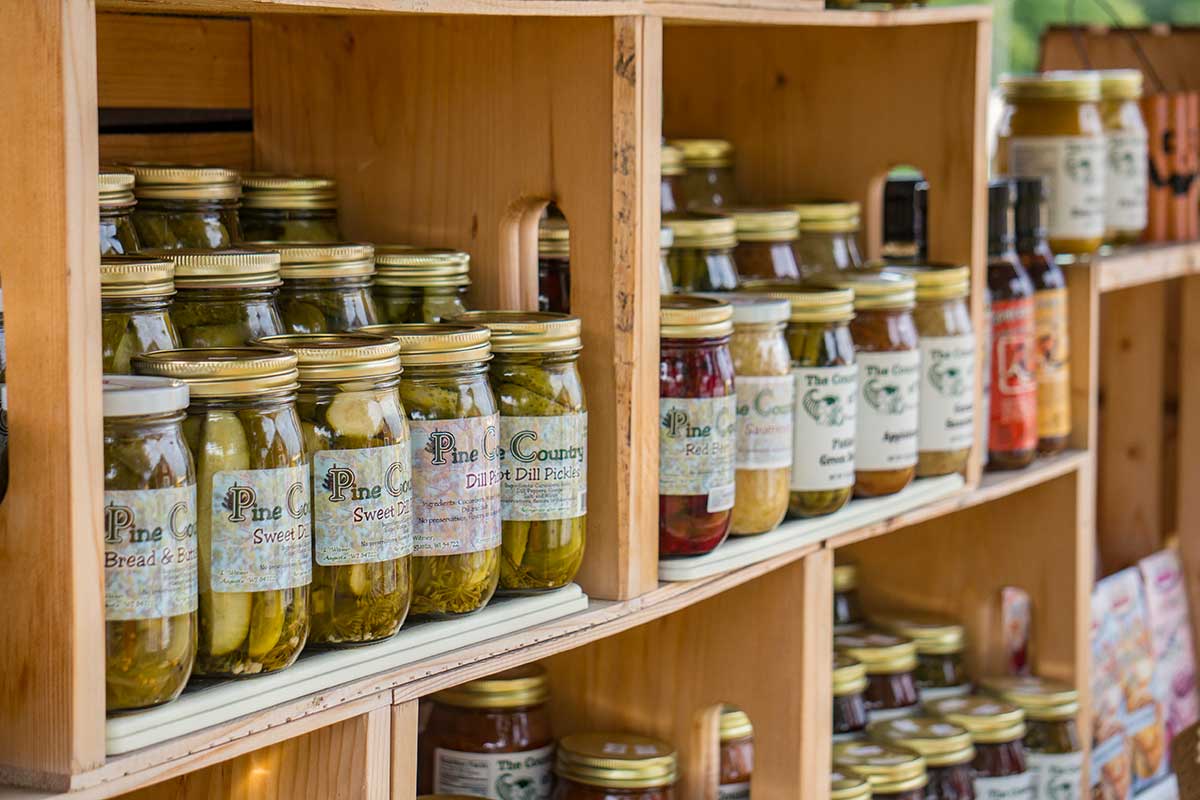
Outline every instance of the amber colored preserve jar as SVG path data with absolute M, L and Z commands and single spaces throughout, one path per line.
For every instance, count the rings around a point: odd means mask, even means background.
M 870 796 L 876 800 L 926 800 L 927 772 L 924 758 L 911 750 L 891 744 L 867 741 L 834 742 L 833 749 L 833 763 L 835 770 L 851 773 L 867 780 L 871 788 Z
M 703 291 L 732 291 L 737 287 L 738 277 L 732 252 L 737 244 L 735 221 L 730 217 L 716 214 L 685 213 L 664 215 L 661 223 L 672 231 L 673 242 L 667 258 L 675 290 L 680 292 Z
M 814 201 L 796 205 L 800 216 L 799 233 L 796 248 L 802 274 L 806 278 L 821 274 L 861 269 L 863 261 L 858 248 L 857 238 L 860 222 L 860 205 L 856 202 L 826 201 Z
M 134 177 L 130 172 L 102 170 L 98 176 L 98 189 L 100 232 L 100 256 L 130 255 L 142 249 L 130 216 L 136 204 L 134 193 Z
M 734 218 L 738 243 L 733 255 L 739 279 L 755 278 L 800 281 L 800 271 L 795 252 L 795 244 L 799 234 L 799 213 L 793 209 L 786 207 L 727 207 L 722 210 Z
M 1003 701 L 981 696 L 949 697 L 924 704 L 930 714 L 944 718 L 964 728 L 970 733 L 976 749 L 974 790 L 976 800 L 1028 800 L 1033 797 L 1033 777 L 1027 770 L 1025 751 L 1022 740 L 1026 732 L 1024 713 L 1019 707 Z
M 1076 720 L 1079 710 L 1079 692 L 1068 684 L 1036 677 L 1006 677 L 984 678 L 980 683 L 983 690 L 999 696 L 1024 710 L 1027 728 L 1024 740 L 1027 767 L 1033 778 L 1036 798 L 1079 798 L 1081 789 L 1084 757 Z
M 1134 68 L 1100 71 L 1101 97 L 1100 109 L 1107 146 L 1108 159 L 1105 183 L 1105 241 L 1115 245 L 1130 244 L 1140 239 L 1148 223 L 1149 162 L 1148 155 L 1148 133 L 1139 104 L 1142 93 L 1142 72 Z
M 865 616 L 857 592 L 858 581 L 856 565 L 851 563 L 835 565 L 833 577 L 834 599 L 834 633 L 851 632 L 860 629 L 865 621 Z
M 418 792 L 466 795 L 502 800 L 518 797 L 549 800 L 554 790 L 554 744 L 547 705 L 550 696 L 545 669 L 538 664 L 528 664 L 433 694 L 428 719 L 418 740 Z
M 914 675 L 917 665 L 915 643 L 909 638 L 881 632 L 835 633 L 834 648 L 862 662 L 869 680 L 865 695 L 869 719 L 873 721 L 914 715 L 918 711 L 919 697 Z
M 753 727 L 747 715 L 741 710 L 731 706 L 727 706 L 722 709 L 719 725 L 720 754 L 718 800 L 748 800 L 751 796 L 751 781 L 753 769 Z
M 668 143 L 681 151 L 686 171 L 684 178 L 684 192 L 686 199 L 686 208 L 713 207 L 722 207 L 736 204 L 737 198 L 733 174 L 733 148 L 730 142 L 716 139 L 680 139 Z
M 832 688 L 833 700 L 833 741 L 844 741 L 862 738 L 868 722 L 868 715 L 864 694 L 868 685 L 865 666 L 856 659 L 844 653 L 834 653 Z
M 883 629 L 914 640 L 917 653 L 916 680 L 922 702 L 949 696 L 967 695 L 971 688 L 964 661 L 965 633 L 963 626 L 954 620 L 929 614 L 911 614 L 873 618 L 872 623 Z
M 972 764 L 975 754 L 970 734 L 960 726 L 945 720 L 929 717 L 912 717 L 874 722 L 868 728 L 867 734 L 873 741 L 898 745 L 916 752 L 925 759 L 929 782 L 926 788 L 926 800 L 974 800 L 974 770 Z
M 559 780 L 555 800 L 675 800 L 676 794 L 674 788 L 677 776 L 676 750 L 669 744 L 652 738 L 626 733 L 584 733 L 566 736 L 559 741 L 555 770 Z

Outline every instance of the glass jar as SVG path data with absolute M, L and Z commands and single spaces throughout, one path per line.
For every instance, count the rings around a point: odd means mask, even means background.
M 100 251 L 100 256 L 129 255 L 142 249 L 132 221 L 132 213 L 136 203 L 134 195 L 134 177 L 132 173 L 120 171 L 101 171 L 98 176 Z
M 492 357 L 490 331 L 484 327 L 456 324 L 371 325 L 363 331 L 398 338 L 405 375 L 399 390 L 410 425 L 413 460 L 414 543 L 412 615 L 452 617 L 477 611 L 489 602 L 499 583 L 501 540 L 501 472 L 499 451 L 500 423 L 497 403 L 486 374 Z
M 469 272 L 470 255 L 453 249 L 427 248 L 404 245 L 380 245 L 375 247 L 376 271 L 373 292 L 378 314 L 384 323 L 435 323 L 442 322 L 466 311 L 465 296 L 470 283 Z
M 660 316 L 659 557 L 699 555 L 713 550 L 728 536 L 735 497 L 736 407 L 733 363 L 728 343 L 732 332 L 732 306 L 717 299 L 689 296 L 663 297 Z
M 1035 314 L 1033 285 L 1017 257 L 1014 247 L 1014 185 L 1010 179 L 993 180 L 989 185 L 988 294 L 990 301 L 988 326 L 990 330 L 988 449 L 987 469 L 992 470 L 1016 469 L 1028 466 L 1036 456 L 1038 433 L 1038 402 L 1035 375 Z
M 1071 72 L 1061 71 L 1030 75 L 1006 76 L 1000 80 L 1006 105 L 998 127 L 994 174 L 1016 177 L 1044 177 L 1049 197 L 1048 231 L 1050 246 L 1056 253 L 1091 254 L 1103 243 L 1105 228 L 1106 141 L 1098 102 L 1101 96 L 1099 75 L 1094 72 Z
M 881 251 L 881 258 L 889 264 L 914 266 L 926 263 L 926 221 L 928 185 L 920 176 L 890 176 L 885 185 L 884 196 L 883 241 Z
M 852 563 L 835 564 L 833 571 L 833 584 L 834 596 L 833 601 L 834 629 L 835 633 L 859 631 L 866 620 L 857 591 L 857 566 Z
M 724 706 L 719 721 L 720 762 L 717 800 L 748 800 L 751 796 L 751 781 L 753 769 L 753 727 L 747 715 L 739 709 L 731 706 Z
M 147 251 L 147 255 L 169 259 L 173 262 L 176 294 L 170 313 L 183 347 L 190 348 L 237 347 L 259 338 L 282 334 L 284 330 L 276 300 L 280 283 L 280 257 L 278 253 L 240 249 L 224 250 L 171 250 Z
M 1034 798 L 1079 798 L 1083 779 L 1084 755 L 1076 721 L 1080 708 L 1078 691 L 1068 684 L 1036 677 L 1006 677 L 985 678 L 980 685 L 986 691 L 1022 708 L 1026 716 L 1026 733 L 1023 741 L 1027 767 L 1032 776 L 1035 789 Z
M 857 242 L 860 220 L 860 205 L 856 202 L 828 201 L 815 201 L 794 206 L 800 214 L 799 227 L 799 237 L 796 243 L 797 257 L 803 277 L 860 269 L 864 266 Z
M 739 279 L 766 279 L 799 281 L 801 276 L 799 265 L 796 258 L 795 246 L 799 233 L 799 214 L 795 209 L 786 207 L 726 207 L 723 212 L 735 218 L 737 245 L 734 251 L 734 262 Z
M 371 290 L 371 283 L 375 272 L 373 247 L 369 244 L 349 243 L 309 244 L 289 244 L 285 242 L 265 242 L 258 246 L 279 252 L 282 283 L 278 298 L 278 304 L 284 327 L 288 333 L 333 333 L 350 331 L 380 322 Z
M 868 714 L 864 695 L 867 685 L 866 670 L 863 664 L 845 653 L 835 652 L 834 657 L 832 689 L 833 723 L 833 741 L 848 741 L 862 738 L 868 722 Z
M 902 636 L 874 631 L 835 633 L 834 648 L 862 662 L 866 670 L 868 683 L 865 693 L 865 698 L 869 719 L 873 721 L 911 716 L 917 712 L 919 698 L 914 674 L 917 667 L 915 644 L 912 640 Z
M 627 733 L 582 733 L 563 737 L 558 744 L 555 770 L 559 779 L 555 800 L 675 800 L 676 794 L 674 788 L 677 776 L 677 758 L 675 749 L 670 744 L 651 738 Z
M 660 230 L 660 244 L 659 273 L 660 295 L 667 295 L 673 293 L 675 289 L 668 261 L 668 256 L 674 241 L 674 232 L 669 228 L 664 226 Z
M 732 254 L 737 244 L 735 221 L 731 217 L 715 214 L 686 213 L 664 215 L 661 223 L 672 231 L 673 241 L 668 260 L 673 285 L 678 292 L 704 291 L 731 291 L 737 287 L 738 278 Z
M 102 356 L 103 372 L 110 375 L 131 373 L 131 358 L 136 355 L 156 350 L 179 348 L 181 343 L 168 311 L 174 293 L 174 266 L 169 260 L 130 256 L 101 257 L 100 271 L 102 326 Z
M 190 403 L 182 429 L 197 466 L 197 527 L 199 547 L 199 640 L 195 674 L 209 677 L 246 676 L 277 671 L 291 665 L 305 644 L 309 629 L 309 590 L 312 568 L 310 468 L 295 404 L 297 385 L 296 356 L 274 348 L 245 347 L 156 351 L 133 358 L 137 373 L 177 378 L 189 385 Z M 264 543 L 256 547 L 246 547 L 254 539 Z
M 242 176 L 242 203 L 240 219 L 244 240 L 252 242 L 283 242 L 328 243 L 343 241 L 338 221 L 336 184 L 334 180 L 320 176 L 284 175 L 261 173 L 250 173 Z
M 502 542 L 500 566 L 500 591 L 507 593 L 531 593 L 556 589 L 571 583 L 583 562 L 587 525 L 587 405 L 577 362 L 582 348 L 581 321 L 576 317 L 548 312 L 476 311 L 459 316 L 455 321 L 491 329 L 493 360 L 488 374 L 500 408 L 500 446 Z
M 922 702 L 949 696 L 960 696 L 970 693 L 970 680 L 964 663 L 965 633 L 963 626 L 954 620 L 930 614 L 911 614 L 873 618 L 871 622 L 882 629 L 913 640 L 915 644 L 917 655 L 916 681 Z
M 976 754 L 970 734 L 963 727 L 941 719 L 926 717 L 913 717 L 875 722 L 868 727 L 868 737 L 878 742 L 900 746 L 915 752 L 925 759 L 928 778 L 925 800 L 974 800 L 974 772 L 972 764 Z
M 408 424 L 398 393 L 401 369 L 398 344 L 394 339 L 363 334 L 311 334 L 270 336 L 259 343 L 289 351 L 297 356 L 300 386 L 296 403 L 307 451 L 312 464 L 313 576 L 311 595 L 311 644 L 335 646 L 379 641 L 396 634 L 407 615 L 411 599 L 412 505 L 411 450 Z
M 925 760 L 913 751 L 891 744 L 867 741 L 849 741 L 833 743 L 833 764 L 835 770 L 856 775 L 867 780 L 870 784 L 871 796 L 875 800 L 882 798 L 889 800 L 926 800 L 925 788 L 928 782 Z
M 570 235 L 567 220 L 561 217 L 550 216 L 540 221 L 538 233 L 538 310 L 559 313 L 570 313 Z
M 660 210 L 662 214 L 682 212 L 688 208 L 684 186 L 684 178 L 686 174 L 682 151 L 678 148 L 668 144 L 663 144 L 660 153 L 661 180 L 660 203 Z
M 830 800 L 871 800 L 872 796 L 871 787 L 868 781 L 848 771 L 835 766 L 831 772 L 831 786 L 829 796 Z
M 239 173 L 216 167 L 140 164 L 122 165 L 136 176 L 134 191 L 137 203 L 131 215 L 139 242 L 144 248 L 161 249 L 227 249 L 242 240 L 238 213 L 241 184 Z
M 1138 102 L 1142 96 L 1143 76 L 1139 69 L 1100 70 L 1101 103 L 1099 108 L 1105 136 L 1108 159 L 1104 185 L 1105 201 L 1105 242 L 1115 245 L 1131 244 L 1139 240 L 1148 224 L 1149 171 L 1148 131 Z
M 428 717 L 418 739 L 417 791 L 476 795 L 494 800 L 551 798 L 554 788 L 554 743 L 547 705 L 550 695 L 545 669 L 535 662 L 435 693 L 431 698 Z
M 928 702 L 924 705 L 928 712 L 965 728 L 970 734 L 976 749 L 973 765 L 975 770 L 974 791 L 976 800 L 1007 800 L 1033 797 L 1033 776 L 1028 772 L 1022 740 L 1026 732 L 1023 711 L 1017 706 L 988 697 L 967 696 L 947 698 Z
M 683 181 L 687 209 L 706 207 L 721 207 L 736 204 L 737 198 L 733 172 L 733 147 L 729 141 L 710 139 L 680 139 L 668 143 L 681 151 L 686 171 Z
M 106 703 L 108 712 L 145 708 L 177 698 L 190 675 L 196 654 L 197 602 L 196 472 L 181 426 L 188 403 L 188 388 L 180 381 L 140 376 L 105 376 L 103 386 Z

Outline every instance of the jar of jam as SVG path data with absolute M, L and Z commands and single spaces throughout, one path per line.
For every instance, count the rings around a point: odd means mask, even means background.
M 926 232 L 925 227 L 928 185 L 920 176 L 889 176 L 884 191 L 883 242 L 880 255 L 886 263 L 897 265 L 919 265 L 926 262 Z
M 668 143 L 681 151 L 686 171 L 684 178 L 684 193 L 687 203 L 686 208 L 710 207 L 722 207 L 736 204 L 737 196 L 733 173 L 733 147 L 729 141 L 710 139 L 680 139 Z
M 962 625 L 951 619 L 926 614 L 883 617 L 871 620 L 877 627 L 914 640 L 917 653 L 916 680 L 922 703 L 943 697 L 967 695 L 970 691 L 970 682 L 964 663 L 965 633 Z
M 1143 76 L 1139 69 L 1100 70 L 1101 103 L 1100 110 L 1106 142 L 1108 158 L 1105 180 L 1105 242 L 1115 245 L 1131 244 L 1139 240 L 1148 224 L 1148 195 L 1149 191 L 1148 168 L 1148 131 L 1138 103 L 1142 95 Z
M 832 693 L 833 697 L 833 741 L 844 741 L 862 738 L 868 722 L 868 715 L 864 695 L 868 684 L 864 665 L 856 659 L 844 653 L 836 652 L 834 656 Z
M 732 330 L 732 306 L 717 299 L 691 296 L 663 297 L 660 316 L 659 557 L 698 555 L 712 551 L 725 539 L 730 527 L 735 495 L 736 407 L 733 362 L 728 344 Z
M 732 254 L 737 244 L 735 221 L 730 217 L 716 214 L 685 213 L 664 215 L 661 223 L 672 231 L 673 242 L 667 258 L 675 291 L 685 292 L 698 291 L 731 291 L 737 287 L 738 278 Z
M 373 293 L 378 314 L 384 323 L 435 323 L 442 322 L 467 310 L 465 295 L 470 284 L 469 271 L 470 258 L 467 253 L 451 249 L 418 247 L 406 245 L 380 245 L 375 248 L 376 273 L 373 285 Z
M 144 248 L 173 249 L 227 249 L 242 240 L 238 211 L 242 180 L 237 172 L 217 167 L 140 164 L 123 166 L 135 175 L 134 193 L 137 201 L 132 216 L 138 239 Z
M 857 592 L 857 568 L 854 563 L 836 564 L 833 571 L 834 605 L 834 633 L 853 632 L 862 628 L 865 621 L 865 616 Z
M 660 229 L 659 272 L 660 295 L 667 295 L 673 293 L 675 289 L 668 261 L 668 255 L 673 245 L 674 239 L 674 232 L 668 227 L 664 226 Z
M 924 705 L 930 714 L 941 717 L 966 729 L 970 734 L 976 750 L 974 787 L 976 800 L 1008 800 L 1033 797 L 1033 776 L 1028 772 L 1023 741 L 1026 731 L 1023 711 L 1015 705 L 988 697 L 965 696 L 945 698 L 928 702 Z
M 99 172 L 98 181 L 100 236 L 100 256 L 129 255 L 141 250 L 141 246 L 132 221 L 132 213 L 136 203 L 134 195 L 134 175 L 127 171 L 105 171 Z
M 834 766 L 831 772 L 830 800 L 871 800 L 872 796 L 870 783 L 864 778 L 841 768 Z
M 246 249 L 204 250 L 177 249 L 146 251 L 146 255 L 168 259 L 173 262 L 176 293 L 170 314 L 184 348 L 239 347 L 259 338 L 282 334 L 284 330 L 277 304 L 278 288 L 281 284 L 279 252 Z
M 152 351 L 180 347 L 180 339 L 168 312 L 174 294 L 173 265 L 169 260 L 135 256 L 107 256 L 101 258 L 100 270 L 102 326 L 102 362 L 104 375 L 132 373 L 131 360 L 133 356 Z
M 861 269 L 863 265 L 857 242 L 860 220 L 860 205 L 856 202 L 826 201 L 815 201 L 795 206 L 800 215 L 799 226 L 799 237 L 795 246 L 802 274 L 806 278 L 821 274 Z
M 912 717 L 871 723 L 867 731 L 870 738 L 878 742 L 900 746 L 916 752 L 925 759 L 929 782 L 926 788 L 926 800 L 974 800 L 974 776 L 973 763 L 975 752 L 970 735 L 964 728 L 945 720 L 927 717 Z
M 560 216 L 550 216 L 540 221 L 538 233 L 538 310 L 559 313 L 569 313 L 570 307 L 570 236 L 567 220 Z
M 337 216 L 336 184 L 334 180 L 320 176 L 280 175 L 261 173 L 250 173 L 242 176 L 242 204 L 240 220 L 245 241 L 322 243 L 343 241 Z
M 799 235 L 799 214 L 795 209 L 786 207 L 726 207 L 723 211 L 734 218 L 736 225 L 737 246 L 734 251 L 734 260 L 738 276 L 742 279 L 767 279 L 799 281 L 801 276 L 795 252 L 795 244 Z
M 558 744 L 555 771 L 559 779 L 555 800 L 675 800 L 676 794 L 674 788 L 677 777 L 677 759 L 675 749 L 667 743 L 648 737 L 624 733 L 585 733 L 566 736 Z
M 279 294 L 278 302 L 285 329 L 295 334 L 348 332 L 380 322 L 371 292 L 371 283 L 375 272 L 373 247 L 368 244 L 349 243 L 297 244 L 282 242 L 268 242 L 257 245 L 280 252 L 282 285 Z
M 751 796 L 751 780 L 753 769 L 753 727 L 747 715 L 739 709 L 727 705 L 722 711 L 719 724 L 720 758 L 717 800 L 748 800 Z
M 687 202 L 683 184 L 686 171 L 682 151 L 678 148 L 668 144 L 663 144 L 661 150 L 660 158 L 661 176 L 660 209 L 662 214 L 681 212 L 687 210 Z
M 835 633 L 834 648 L 862 662 L 866 670 L 868 683 L 865 693 L 865 700 L 870 721 L 889 719 L 914 715 L 918 710 L 919 697 L 914 675 L 917 665 L 915 645 L 911 639 L 883 632 L 866 631 L 862 632 Z
M 1102 119 L 1098 105 L 1101 95 L 1099 74 L 1093 72 L 1061 72 L 1002 77 L 1001 81 L 1006 106 L 999 125 L 994 174 L 1018 177 L 1045 177 L 1049 197 L 1048 232 L 1051 248 L 1057 253 L 1088 254 L 1097 250 L 1103 241 L 1105 230 L 1105 194 L 1107 150 Z
M 1026 716 L 1026 733 L 1024 739 L 1027 768 L 1032 775 L 1035 788 L 1034 798 L 1076 798 L 1080 796 L 1084 758 L 1076 720 L 1080 708 L 1078 691 L 1068 684 L 1032 676 L 986 678 L 980 682 L 982 689 L 1022 708 Z
M 891 744 L 868 741 L 850 741 L 833 743 L 833 766 L 836 771 L 851 773 L 867 780 L 870 785 L 870 796 L 876 800 L 926 800 L 926 789 L 928 777 L 924 758 L 911 750 Z
M 417 791 L 477 796 L 494 800 L 510 800 L 517 797 L 550 798 L 554 788 L 554 745 L 547 706 L 550 696 L 546 672 L 540 664 L 528 664 L 436 693 L 431 698 L 428 717 L 418 739 Z

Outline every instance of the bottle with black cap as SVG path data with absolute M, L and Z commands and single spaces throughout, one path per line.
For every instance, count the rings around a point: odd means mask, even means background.
M 927 198 L 927 183 L 918 176 L 889 177 L 884 189 L 884 241 L 882 247 L 882 258 L 890 264 L 903 265 L 923 264 L 926 259 L 925 234 L 925 209 Z

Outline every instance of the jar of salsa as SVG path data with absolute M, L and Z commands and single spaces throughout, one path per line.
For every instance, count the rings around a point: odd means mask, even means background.
M 748 800 L 751 796 L 751 780 L 753 768 L 753 727 L 747 715 L 741 710 L 731 706 L 725 706 L 722 711 L 719 724 L 720 758 L 717 800 Z
M 673 242 L 667 259 L 675 291 L 731 291 L 737 287 L 738 278 L 732 254 L 737 244 L 735 221 L 731 217 L 715 214 L 684 213 L 664 215 L 661 223 L 672 231 Z
M 669 227 L 663 226 L 660 230 L 659 284 L 660 288 L 660 295 L 667 295 L 673 293 L 675 289 L 668 261 L 668 255 L 673 245 L 674 239 L 674 233 Z
M 734 251 L 734 260 L 738 276 L 742 279 L 754 278 L 799 281 L 801 276 L 794 248 L 799 234 L 799 213 L 793 209 L 786 207 L 726 207 L 723 211 L 734 218 L 736 225 L 737 246 Z
M 688 208 L 729 206 L 738 202 L 733 173 L 733 147 L 729 141 L 710 139 L 680 139 L 668 143 L 681 151 L 686 171 L 684 178 L 684 192 Z
M 797 256 L 802 274 L 806 278 L 821 274 L 861 269 L 863 265 L 857 242 L 860 220 L 860 205 L 856 202 L 828 201 L 814 201 L 795 206 L 800 215 L 799 226 L 799 237 L 796 244 Z
M 732 306 L 717 299 L 689 296 L 663 297 L 660 316 L 659 543 L 660 557 L 699 555 L 715 549 L 728 535 L 735 495 L 736 400 L 734 392 L 734 367 L 728 343 L 732 332 Z
M 836 564 L 833 571 L 834 605 L 834 633 L 851 632 L 861 629 L 865 621 L 865 616 L 857 592 L 857 568 L 854 563 Z
M 871 620 L 877 627 L 914 640 L 917 653 L 916 680 L 922 703 L 943 697 L 967 695 L 970 691 L 970 681 L 964 664 L 965 634 L 963 626 L 952 619 L 926 614 L 883 617 Z
M 376 273 L 373 285 L 373 293 L 378 314 L 384 323 L 436 323 L 444 321 L 467 310 L 464 298 L 470 285 L 469 268 L 470 256 L 462 251 L 440 248 L 428 248 L 405 245 L 380 245 L 375 248 Z
M 135 177 L 134 193 L 137 201 L 132 216 L 138 239 L 144 248 L 177 249 L 225 249 L 242 240 L 238 211 L 242 180 L 237 172 L 217 167 L 141 164 L 124 165 Z
M 675 800 L 676 794 L 674 788 L 677 777 L 677 758 L 675 749 L 667 743 L 648 737 L 624 733 L 583 733 L 570 735 L 561 739 L 558 746 L 555 771 L 559 779 L 555 800 Z
M 882 632 L 867 631 L 847 633 L 835 633 L 834 648 L 862 662 L 866 670 L 868 683 L 865 696 L 869 719 L 874 721 L 915 715 L 918 710 L 919 697 L 914 675 L 917 665 L 915 645 L 912 639 Z
M 851 773 L 867 780 L 871 790 L 870 796 L 876 800 L 926 800 L 926 788 L 928 781 L 925 760 L 918 754 L 908 749 L 891 744 L 867 741 L 834 742 L 833 749 L 833 764 L 835 770 Z
M 1131 244 L 1139 240 L 1148 224 L 1148 195 L 1149 191 L 1148 168 L 1148 132 L 1138 103 L 1142 96 L 1143 76 L 1139 69 L 1100 70 L 1101 105 L 1100 110 L 1106 141 L 1108 160 L 1105 176 L 1105 242 L 1115 245 Z
M 142 353 L 181 347 L 180 340 L 168 311 L 174 293 L 174 267 L 170 260 L 135 256 L 107 256 L 101 258 L 100 271 L 102 326 L 102 368 L 105 375 L 132 373 L 131 358 Z
M 550 695 L 545 668 L 535 662 L 433 694 L 428 717 L 418 739 L 417 791 L 471 795 L 496 800 L 509 800 L 516 797 L 549 798 L 554 790 L 554 744 L 547 707 Z
M 373 247 L 369 244 L 349 243 L 305 244 L 282 242 L 265 242 L 254 246 L 272 249 L 280 252 L 282 285 L 278 300 L 281 315 L 287 332 L 299 334 L 347 332 L 380 322 L 371 292 L 371 283 L 375 272 Z
M 926 800 L 974 800 L 973 763 L 975 752 L 970 735 L 964 728 L 945 720 L 927 717 L 912 717 L 875 722 L 868 726 L 868 736 L 878 742 L 897 745 L 914 751 L 925 759 L 929 782 L 926 788 Z
M 148 250 L 145 255 L 168 259 L 174 263 L 174 282 L 177 292 L 169 311 L 184 348 L 238 347 L 256 339 L 285 333 L 277 303 L 278 288 L 281 284 L 279 252 L 239 249 L 214 250 L 196 249 Z
M 925 703 L 926 710 L 934 716 L 941 717 L 966 729 L 970 734 L 976 748 L 974 789 L 976 800 L 1008 800 L 1033 797 L 1033 776 L 1028 772 L 1023 741 L 1026 731 L 1023 711 L 1017 706 L 988 697 L 966 696 L 945 698 Z
M 844 741 L 862 738 L 868 722 L 868 715 L 864 696 L 867 686 L 866 668 L 862 663 L 845 653 L 835 652 L 834 657 L 832 690 L 833 698 L 833 741 Z
M 342 241 L 337 215 L 336 183 L 332 179 L 315 176 L 250 173 L 242 176 L 242 204 L 240 220 L 245 241 L 257 241 L 321 243 Z
M 1035 788 L 1034 798 L 1078 798 L 1082 782 L 1084 757 L 1076 720 L 1080 708 L 1078 691 L 1068 684 L 1032 676 L 984 678 L 980 683 L 983 690 L 1022 708 L 1026 716 L 1026 733 L 1024 739 L 1027 768 L 1032 775 Z
M 98 174 L 100 238 L 100 256 L 129 255 L 141 250 L 141 246 L 134 227 L 131 216 L 136 203 L 134 195 L 134 175 L 128 172 L 104 170 Z
M 686 174 L 682 151 L 678 148 L 665 143 L 661 148 L 660 160 L 661 176 L 660 210 L 662 214 L 681 212 L 687 209 L 686 195 L 684 189 L 684 178 Z
M 549 216 L 540 222 L 538 233 L 538 310 L 559 313 L 570 313 L 570 234 L 567 220 L 560 216 Z
M 872 796 L 870 783 L 866 779 L 838 767 L 834 766 L 831 772 L 830 800 L 871 800 Z

